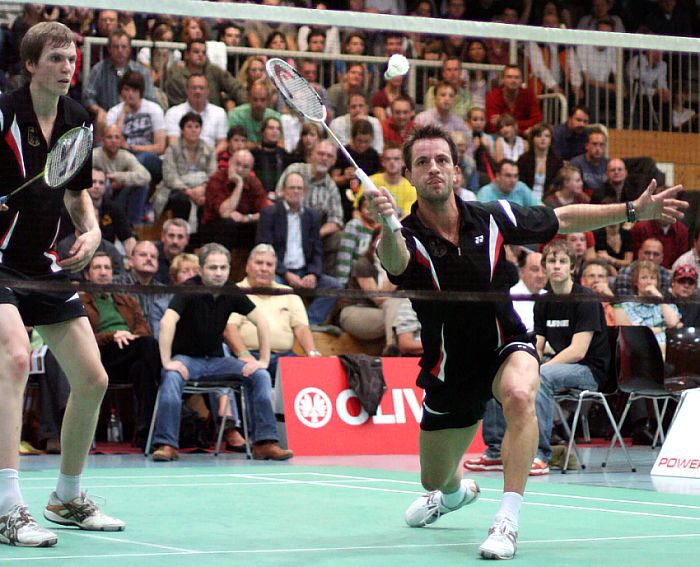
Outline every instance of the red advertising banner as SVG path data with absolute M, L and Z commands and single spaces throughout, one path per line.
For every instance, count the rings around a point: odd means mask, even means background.
M 419 370 L 417 358 L 382 358 L 383 371 L 387 388 L 376 415 L 371 417 L 362 409 L 354 392 L 348 388 L 346 374 L 338 358 L 283 357 L 279 359 L 279 377 L 282 388 L 288 445 L 298 456 L 327 455 L 417 454 L 419 425 L 422 413 L 422 390 L 414 384 Z M 480 430 L 469 449 L 469 453 L 484 451 Z

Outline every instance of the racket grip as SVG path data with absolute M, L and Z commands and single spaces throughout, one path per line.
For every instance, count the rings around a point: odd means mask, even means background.
M 361 168 L 357 168 L 355 172 L 356 176 L 360 181 L 364 187 L 365 194 L 371 199 L 380 193 L 380 192 L 376 186 Z M 398 218 L 394 215 L 388 216 L 380 215 L 381 219 L 392 232 L 396 232 L 400 230 L 402 226 Z

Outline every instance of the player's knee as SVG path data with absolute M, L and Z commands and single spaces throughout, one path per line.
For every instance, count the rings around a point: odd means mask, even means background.
M 99 369 L 76 379 L 71 386 L 71 388 L 85 398 L 94 399 L 102 399 L 108 387 L 108 377 L 104 369 Z
M 504 413 L 507 417 L 523 417 L 529 415 L 534 415 L 535 411 L 535 391 L 525 386 L 515 386 L 506 393 L 502 402 Z
M 13 381 L 22 382 L 27 378 L 30 368 L 30 356 L 28 350 L 21 348 L 11 350 L 8 354 L 7 361 L 7 365 L 5 368 L 6 373 Z

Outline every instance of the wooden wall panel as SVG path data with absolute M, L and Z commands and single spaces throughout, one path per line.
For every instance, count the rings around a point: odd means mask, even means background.
M 660 162 L 670 162 L 674 164 L 674 183 L 682 183 L 687 190 L 700 190 L 700 134 L 618 130 L 609 130 L 609 156 L 623 158 L 628 157 L 649 156 Z

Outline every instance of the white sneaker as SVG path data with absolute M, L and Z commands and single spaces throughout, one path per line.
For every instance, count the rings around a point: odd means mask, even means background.
M 479 548 L 481 557 L 485 559 L 512 559 L 515 555 L 517 546 L 516 544 L 518 532 L 516 527 L 506 519 L 502 519 L 494 522 L 489 531 L 488 537 Z
M 25 505 L 16 505 L 5 514 L 0 517 L 0 543 L 16 546 L 29 547 L 48 547 L 57 544 L 57 536 L 53 533 L 39 525 L 33 518 Z
M 435 491 L 427 493 L 415 500 L 405 512 L 405 520 L 408 525 L 412 527 L 423 527 L 433 523 L 443 515 L 456 510 L 477 500 L 479 496 L 480 492 L 479 486 L 474 480 L 468 479 L 461 480 L 463 487 L 466 483 L 466 491 L 463 499 L 456 507 L 449 508 L 443 504 L 441 491 Z
M 125 529 L 125 525 L 123 521 L 109 516 L 101 512 L 95 503 L 83 492 L 81 496 L 69 502 L 61 502 L 54 491 L 44 511 L 44 517 L 48 520 L 64 526 L 76 526 L 83 530 L 100 531 L 121 531 Z

